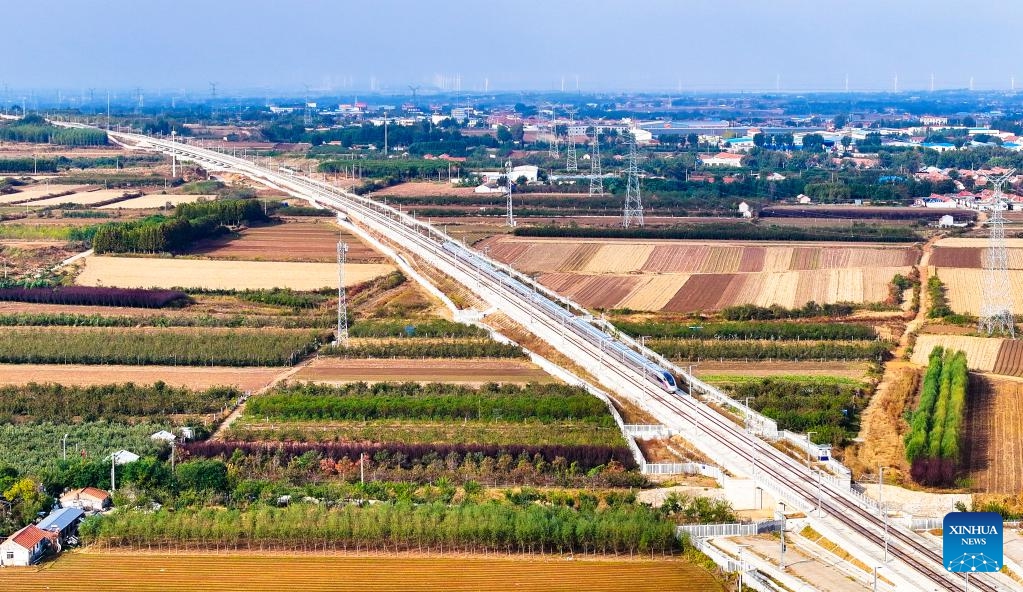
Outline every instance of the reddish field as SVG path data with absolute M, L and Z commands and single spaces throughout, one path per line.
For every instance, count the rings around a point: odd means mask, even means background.
M 660 592 L 666 590 L 712 592 L 724 590 L 708 570 L 677 560 L 649 560 L 579 559 L 570 561 L 559 556 L 486 558 L 474 556 L 413 557 L 409 556 L 366 556 L 238 553 L 230 554 L 213 551 L 203 554 L 181 554 L 72 552 L 43 567 L 4 569 L 0 577 L 4 589 L 72 591 L 89 590 L 137 592 L 193 592 L 199 590 L 244 590 L 248 592 L 289 590 L 370 592 L 396 590 L 419 591 L 477 591 L 481 590 L 536 591 L 606 591 L 623 590 Z
M 421 197 L 442 196 L 456 196 L 471 197 L 475 195 L 473 187 L 457 187 L 447 182 L 406 182 L 383 189 L 374 193 L 375 196 Z
M 936 247 L 933 252 L 930 259 L 930 265 L 941 267 L 982 268 L 982 249 L 966 247 Z
M 641 280 L 637 277 L 607 276 L 583 276 L 572 274 L 550 274 L 541 277 L 544 284 L 563 295 L 593 308 L 612 308 L 627 297 Z
M 342 239 L 349 244 L 348 262 L 380 262 L 383 257 L 349 233 L 343 232 L 330 221 L 289 221 L 283 224 L 255 227 L 243 230 L 239 238 L 209 241 L 195 249 L 194 253 L 218 259 L 282 261 L 325 262 L 336 261 L 337 242 Z
M 1023 342 L 1012 340 L 1004 340 L 1001 345 L 992 371 L 996 374 L 1015 376 L 1023 376 Z
M 975 490 L 987 493 L 1005 493 L 1018 494 L 1023 488 L 1023 465 L 1020 461 L 1023 456 L 1023 383 L 1011 380 L 1001 380 L 991 377 L 971 374 L 965 430 L 966 438 L 963 461 Z

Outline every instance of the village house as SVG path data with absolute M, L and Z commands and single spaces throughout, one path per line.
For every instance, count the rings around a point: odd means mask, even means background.
M 29 525 L 17 531 L 0 544 L 0 566 L 8 567 L 33 565 L 43 556 L 55 535 L 47 532 L 34 525 Z
M 742 166 L 741 162 L 743 157 L 741 154 L 735 154 L 722 152 L 714 155 L 704 154 L 700 155 L 699 162 L 706 166 L 717 166 L 738 167 Z
M 77 544 L 77 528 L 85 513 L 80 509 L 72 507 L 65 507 L 51 513 L 38 523 L 37 527 L 41 530 L 46 531 L 55 535 L 54 544 L 57 552 L 69 544 Z
M 111 506 L 111 497 L 109 493 L 103 490 L 92 487 L 86 487 L 69 491 L 60 496 L 60 503 L 62 507 L 67 508 L 72 507 L 87 511 L 102 511 Z

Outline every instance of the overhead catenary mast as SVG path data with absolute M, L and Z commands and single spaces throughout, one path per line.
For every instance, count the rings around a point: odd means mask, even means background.
M 1002 190 L 1003 186 L 1015 173 L 1015 168 L 1007 173 L 992 180 L 994 191 L 990 216 L 988 220 L 989 234 L 988 247 L 985 252 L 980 317 L 978 323 L 978 332 L 988 334 L 1001 333 L 1015 338 L 1014 316 L 1012 310 L 1012 298 L 1011 287 L 1008 271 L 1008 260 L 1005 240 L 1003 207 L 1009 207 Z
M 629 132 L 629 156 L 627 172 L 626 198 L 623 213 L 623 228 L 628 228 L 632 225 L 644 226 L 644 222 L 638 171 L 638 152 L 635 134 Z

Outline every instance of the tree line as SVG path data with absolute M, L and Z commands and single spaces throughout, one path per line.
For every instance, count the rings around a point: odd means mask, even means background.
M 93 238 L 93 247 L 98 254 L 106 253 L 184 251 L 196 240 L 211 237 L 226 231 L 226 226 L 236 226 L 244 223 L 261 222 L 269 219 L 262 204 L 255 200 L 218 200 L 178 205 L 173 216 L 169 218 L 161 215 L 152 216 L 136 221 L 103 224 L 99 226 Z
M 917 482 L 929 485 L 948 485 L 953 483 L 959 464 L 961 448 L 961 434 L 965 413 L 968 382 L 968 367 L 965 353 L 960 351 L 954 352 L 937 347 L 930 353 L 919 402 L 910 419 L 910 431 L 905 437 L 906 456 L 911 464 L 911 475 Z

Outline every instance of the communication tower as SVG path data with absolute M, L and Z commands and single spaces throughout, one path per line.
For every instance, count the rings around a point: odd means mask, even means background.
M 634 224 L 640 226 L 644 226 L 643 209 L 641 199 L 638 170 L 638 152 L 635 134 L 629 133 L 629 156 L 627 172 L 627 186 L 625 203 L 623 213 L 623 228 L 628 228 Z
M 988 221 L 989 237 L 988 248 L 985 252 L 981 312 L 977 331 L 991 335 L 998 332 L 1015 338 L 1014 317 L 1012 311 L 1012 297 L 1008 272 L 1008 264 L 1004 230 L 1004 220 L 1003 208 L 1009 207 L 1002 190 L 1003 186 L 1015 173 L 1015 168 L 1007 173 L 992 180 L 994 191 L 992 202 L 991 214 Z

